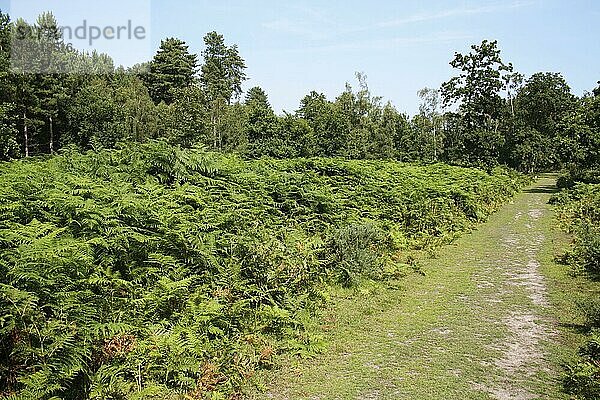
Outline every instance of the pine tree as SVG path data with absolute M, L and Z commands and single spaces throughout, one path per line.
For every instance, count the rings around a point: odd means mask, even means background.
M 169 38 L 162 41 L 159 49 L 153 60 L 150 64 L 150 69 L 148 74 L 144 76 L 150 95 L 156 104 L 163 102 L 170 105 L 175 100 L 178 92 L 192 85 L 197 71 L 197 56 L 189 53 L 188 46 L 181 40 L 174 38 Z
M 277 128 L 277 118 L 268 100 L 266 93 L 259 87 L 253 87 L 248 92 L 244 103 L 248 116 L 248 139 L 250 143 L 258 144 L 261 141 L 266 141 L 272 138 L 276 134 Z
M 201 68 L 200 82 L 206 94 L 210 112 L 210 123 L 212 130 L 214 148 L 223 149 L 223 139 L 218 127 L 227 107 L 235 99 L 239 98 L 242 91 L 241 85 L 246 79 L 245 71 L 246 67 L 245 62 L 240 55 L 236 45 L 226 46 L 223 36 L 213 31 L 204 36 L 204 40 L 206 47 L 202 54 L 204 62 Z
M 60 119 L 67 96 L 66 89 L 64 85 L 66 78 L 65 74 L 67 71 L 64 54 L 66 50 L 57 21 L 51 13 L 43 13 L 38 18 L 36 24 L 36 29 L 38 37 L 41 42 L 41 47 L 44 51 L 42 63 L 43 69 L 37 78 L 39 86 L 42 116 L 44 123 L 40 147 L 41 152 L 47 150 L 51 153 L 55 151 L 57 140 L 56 134 L 57 130 L 56 127 L 57 121 L 60 125 Z

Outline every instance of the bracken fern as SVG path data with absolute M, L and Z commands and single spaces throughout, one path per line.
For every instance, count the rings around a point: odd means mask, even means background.
M 0 396 L 13 399 L 106 399 L 201 398 L 210 393 L 233 394 L 255 369 L 270 366 L 275 353 L 286 350 L 307 358 L 322 349 L 322 338 L 307 330 L 315 306 L 322 299 L 318 287 L 325 284 L 353 285 L 359 279 L 383 279 L 409 262 L 411 252 L 445 243 L 491 213 L 526 181 L 523 177 L 498 169 L 492 173 L 443 165 L 417 166 L 393 162 L 332 159 L 248 160 L 197 149 L 183 150 L 158 141 L 81 154 L 69 148 L 57 156 L 0 164 Z

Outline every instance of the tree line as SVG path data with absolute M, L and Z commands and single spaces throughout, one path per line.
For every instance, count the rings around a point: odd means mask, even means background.
M 357 159 L 394 159 L 413 162 L 439 162 L 486 167 L 502 164 L 527 172 L 560 168 L 568 165 L 591 166 L 598 164 L 600 144 L 600 87 L 581 97 L 575 96 L 561 73 L 542 72 L 526 77 L 515 71 L 513 65 L 503 61 L 496 41 L 483 41 L 465 54 L 456 53 L 450 64 L 457 74 L 438 89 L 425 88 L 418 93 L 421 102 L 418 114 L 410 117 L 371 92 L 364 74 L 356 73 L 357 85 L 347 84 L 345 90 L 333 100 L 314 90 L 300 100 L 299 108 L 294 112 L 275 113 L 264 90 L 255 86 L 244 93 L 242 87 L 247 78 L 245 62 L 237 46 L 227 44 L 223 35 L 213 31 L 203 36 L 205 47 L 200 56 L 190 53 L 187 43 L 175 38 L 164 39 L 152 61 L 129 68 L 116 68 L 110 57 L 103 54 L 78 52 L 64 42 L 57 21 L 51 13 L 43 13 L 32 25 L 21 19 L 11 22 L 9 16 L 0 12 L 0 158 L 5 160 L 55 152 L 64 147 L 75 146 L 83 150 L 115 147 L 118 143 L 159 139 L 184 147 L 202 146 L 210 150 L 239 153 L 251 158 L 266 156 L 281 158 L 324 156 Z M 28 35 L 28 49 L 36 54 L 35 60 L 14 60 L 20 54 L 10 49 L 15 32 Z M 54 67 L 55 73 L 30 72 L 39 66 Z

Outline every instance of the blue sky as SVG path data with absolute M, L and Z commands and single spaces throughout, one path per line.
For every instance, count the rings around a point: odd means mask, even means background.
M 53 10 L 61 23 L 75 23 L 83 18 L 119 24 L 128 19 L 149 25 L 152 39 L 133 50 L 122 42 L 106 47 L 119 63 L 130 65 L 151 56 L 163 37 L 179 37 L 187 42 L 193 52 L 201 53 L 204 33 L 215 30 L 225 35 L 227 43 L 238 45 L 248 67 L 247 73 L 250 78 L 245 87 L 258 85 L 266 90 L 275 109 L 295 111 L 301 98 L 311 90 L 322 92 L 333 98 L 342 91 L 346 82 L 354 83 L 354 72 L 366 73 L 371 91 L 392 102 L 399 110 L 414 114 L 418 107 L 417 90 L 424 87 L 437 87 L 454 73 L 448 64 L 455 51 L 466 52 L 471 44 L 478 43 L 483 39 L 497 39 L 505 62 L 512 62 L 517 70 L 527 75 L 540 71 L 562 72 L 577 95 L 593 89 L 600 76 L 600 2 L 596 0 L 542 0 L 370 1 L 299 1 L 251 0 L 200 1 L 182 0 L 110 0 L 102 2 L 87 0 L 89 4 L 102 4 L 101 8 L 85 8 L 81 0 L 12 0 L 13 9 L 19 8 L 19 15 L 31 20 L 41 9 Z M 5 11 L 11 1 L 0 0 L 0 7 Z

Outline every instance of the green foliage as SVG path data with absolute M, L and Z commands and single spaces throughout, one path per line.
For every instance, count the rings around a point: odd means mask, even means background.
M 290 157 L 309 157 L 317 155 L 318 147 L 315 133 L 307 121 L 290 114 L 286 114 L 279 118 L 279 127 L 280 131 L 278 137 L 280 141 L 279 145 L 284 149 L 284 154 Z
M 552 199 L 554 203 L 560 206 L 561 217 L 565 223 L 567 229 L 571 232 L 575 234 L 575 240 L 573 248 L 569 255 L 569 258 L 574 266 L 585 270 L 594 276 L 600 276 L 600 185 L 596 184 L 579 184 L 569 191 L 563 192 Z
M 197 68 L 197 56 L 189 53 L 187 45 L 183 41 L 173 38 L 169 38 L 162 41 L 159 49 L 154 58 L 150 63 L 148 73 L 142 75 L 147 85 L 150 95 L 155 103 L 166 102 L 164 103 L 171 104 L 177 96 L 178 92 L 187 88 L 192 85 Z
M 584 98 L 579 107 L 563 119 L 560 125 L 560 132 L 558 136 L 558 147 L 560 156 L 562 161 L 569 166 L 575 166 L 581 169 L 597 168 L 600 163 L 600 96 Z
M 537 73 L 528 78 L 524 85 L 519 91 L 515 100 L 517 111 L 519 118 L 524 125 L 540 132 L 545 136 L 550 137 L 556 136 L 557 130 L 557 126 L 565 115 L 573 110 L 576 105 L 576 100 L 569 86 L 563 76 L 559 73 L 549 73 Z
M 589 168 L 599 162 L 600 101 L 596 91 L 577 100 L 560 73 L 535 73 L 523 83 L 523 76 L 502 61 L 496 40 L 471 46 L 469 54 L 456 53 L 450 64 L 458 73 L 438 90 L 426 88 L 418 92 L 421 102 L 418 115 L 409 117 L 371 93 L 364 74 L 357 73 L 358 86 L 354 88 L 348 84 L 341 94 L 330 101 L 323 94 L 312 92 L 301 100 L 299 109 L 293 114 L 276 115 L 263 90 L 257 87 L 250 88 L 242 105 L 239 101 L 246 78 L 246 65 L 237 46 L 226 44 L 224 36 L 214 31 L 205 34 L 202 66 L 184 41 L 172 38 L 164 39 L 153 60 L 135 66 L 126 71 L 115 68 L 109 55 L 80 53 L 65 45 L 58 23 L 51 13 L 43 13 L 33 25 L 21 19 L 11 23 L 7 15 L 0 13 L 0 156 L 2 160 L 56 152 L 61 148 L 74 144 L 85 150 L 92 148 L 114 148 L 118 142 L 158 139 L 187 148 L 203 145 L 212 150 L 240 153 L 252 158 L 265 156 L 284 158 L 321 156 L 354 159 L 391 159 L 429 163 L 443 161 L 458 165 L 491 168 L 501 163 L 528 173 L 575 164 Z M 23 34 L 17 52 L 11 52 L 15 33 Z M 444 106 L 456 105 L 456 110 L 442 113 L 440 95 Z M 9 71 L 10 64 L 22 67 Z
M 497 129 L 474 129 L 468 124 L 466 124 L 463 116 L 459 114 L 450 113 L 446 115 L 445 144 L 445 160 L 457 165 L 474 166 L 485 168 L 490 168 L 499 164 L 501 150 L 505 142 L 505 137 L 503 132 Z
M 454 59 L 449 64 L 461 73 L 442 85 L 441 94 L 445 105 L 459 103 L 459 110 L 464 117 L 467 125 L 474 129 L 488 129 L 499 119 L 502 107 L 502 100 L 499 93 L 505 86 L 503 78 L 505 74 L 512 72 L 512 64 L 505 65 L 500 56 L 500 51 L 497 46 L 497 41 L 484 40 L 481 44 L 471 46 L 471 53 L 464 55 L 456 52 Z
M 178 92 L 178 96 L 173 103 L 169 105 L 162 103 L 157 106 L 156 111 L 158 118 L 156 137 L 165 140 L 174 145 L 180 145 L 187 148 L 202 143 L 208 146 L 211 141 L 207 133 L 207 110 L 205 106 L 206 101 L 204 94 L 200 88 L 196 86 L 191 86 Z
M 9 16 L 0 11 L 0 160 L 4 161 L 10 159 L 15 158 L 20 154 L 17 138 L 18 132 L 14 118 L 15 106 L 11 101 L 13 87 L 12 86 L 9 77 L 10 58 L 11 29 Z
M 328 243 L 330 256 L 329 262 L 332 269 L 339 271 L 338 281 L 344 285 L 348 286 L 353 284 L 357 278 L 363 277 L 375 279 L 381 279 L 384 271 L 385 254 L 394 249 L 390 238 L 384 230 L 370 223 L 351 224 L 333 232 Z
M 535 171 L 555 169 L 560 166 L 561 162 L 559 143 L 559 136 L 561 132 L 561 125 L 566 117 L 577 108 L 577 101 L 570 88 L 560 73 L 536 73 L 526 80 L 525 84 L 521 87 L 514 87 L 517 92 L 516 97 L 510 100 L 511 109 L 505 123 L 508 131 L 504 157 L 506 162 L 514 168 L 531 173 Z
M 550 169 L 557 164 L 558 160 L 557 153 L 554 151 L 555 147 L 555 138 L 543 134 L 533 128 L 521 128 L 509 135 L 505 144 L 505 154 L 508 164 L 520 171 L 531 173 L 545 169 Z
M 7 160 L 15 158 L 19 155 L 19 146 L 16 139 L 18 132 L 11 117 L 13 110 L 12 105 L 4 103 L 5 104 L 0 103 L 0 160 Z
M 338 130 L 334 112 L 334 106 L 332 102 L 328 101 L 324 94 L 313 91 L 304 97 L 300 102 L 300 106 L 295 115 L 307 122 L 314 133 L 317 141 L 317 147 L 313 155 L 339 155 L 339 150 L 343 145 L 335 132 Z
M 277 118 L 268 100 L 266 93 L 259 87 L 253 87 L 248 92 L 244 104 L 247 117 L 247 137 L 249 144 L 249 154 L 253 156 L 270 155 L 279 155 L 285 157 L 286 155 L 281 148 L 281 143 L 277 143 L 279 138 L 279 128 Z M 281 154 L 273 154 L 278 151 Z
M 572 189 L 577 183 L 592 184 L 600 184 L 600 170 L 587 169 L 573 168 L 568 173 L 560 174 L 557 184 L 558 188 L 563 189 Z
M 246 79 L 245 71 L 246 67 L 245 62 L 241 57 L 237 45 L 227 46 L 224 39 L 223 35 L 213 31 L 205 35 L 204 40 L 206 47 L 202 54 L 204 62 L 201 68 L 200 82 L 205 89 L 210 100 L 214 101 L 218 99 L 223 99 L 228 105 L 234 99 L 239 97 L 242 92 L 241 85 Z
M 205 93 L 210 117 L 210 129 L 212 136 L 212 148 L 216 150 L 223 150 L 225 138 L 222 131 L 229 107 L 234 99 L 238 99 L 242 91 L 241 87 L 246 78 L 245 71 L 246 67 L 245 62 L 239 53 L 237 45 L 226 46 L 224 36 L 213 31 L 205 35 L 204 42 L 206 46 L 202 53 L 204 63 L 201 68 L 201 72 L 199 80 L 201 86 Z
M 595 296 L 588 296 L 577 303 L 578 307 L 581 311 L 585 317 L 586 321 L 586 325 L 589 327 L 600 327 L 600 300 Z
M 71 129 L 69 112 L 78 93 L 90 80 L 91 74 L 112 74 L 114 70 L 112 61 L 108 56 L 96 53 L 89 54 L 77 52 L 64 43 L 57 21 L 51 13 L 42 13 L 33 25 L 21 19 L 11 24 L 2 14 L 0 21 L 0 149 L 3 159 L 54 152 L 70 139 L 77 136 Z
M 564 381 L 565 387 L 570 394 L 577 396 L 582 399 L 596 399 L 600 397 L 600 335 L 597 331 L 591 337 L 590 341 L 580 349 L 581 361 L 574 365 L 568 367 L 567 375 Z
M 412 121 L 413 129 L 417 138 L 412 142 L 420 147 L 418 154 L 418 159 L 431 162 L 437 162 L 442 154 L 444 140 L 442 127 L 443 123 L 443 118 L 439 110 L 440 105 L 439 92 L 433 89 L 424 88 L 418 91 L 418 95 L 421 99 L 421 104 L 419 108 L 419 114 L 414 117 Z
M 343 157 L 351 159 L 391 159 L 395 158 L 405 161 L 416 160 L 410 147 L 417 144 L 412 142 L 411 130 L 406 116 L 400 113 L 389 103 L 383 105 L 380 97 L 373 96 L 369 89 L 364 75 L 357 72 L 356 76 L 359 84 L 359 90 L 356 91 L 347 83 L 346 90 L 333 101 L 328 101 L 323 94 L 312 92 L 303 98 L 296 116 L 307 122 L 312 130 L 311 147 L 307 147 L 306 135 L 301 136 L 300 146 L 307 150 L 302 153 L 313 155 Z M 289 144 L 291 148 L 297 146 L 292 136 Z
M 153 136 L 158 124 L 156 110 L 147 90 L 139 78 L 130 74 L 121 72 L 114 75 L 109 80 L 105 77 L 97 77 L 81 87 L 68 108 L 66 112 L 69 128 L 62 136 L 62 141 L 67 144 L 74 144 L 84 149 L 95 147 L 114 148 L 117 143 L 123 141 L 137 141 L 141 142 Z
M 577 271 L 586 272 L 591 279 L 599 279 L 600 272 L 600 184 L 591 184 L 579 183 L 569 189 L 553 197 L 552 202 L 559 207 L 560 217 L 568 231 L 574 234 L 573 249 L 563 258 Z M 581 360 L 575 364 L 568 366 L 565 381 L 565 386 L 568 392 L 583 399 L 596 399 L 600 394 L 600 346 L 598 332 L 592 332 L 588 343 L 580 350 Z M 586 317 L 586 325 L 590 328 L 600 328 L 600 303 L 597 298 L 588 298 L 578 304 Z M 569 186 L 577 180 L 596 181 L 600 178 L 591 171 L 584 173 L 579 171 L 564 179 L 562 185 Z
M 319 285 L 332 283 L 351 284 L 361 278 L 379 279 L 408 262 L 412 252 L 445 243 L 488 215 L 523 184 L 523 178 L 499 169 L 489 173 L 436 164 L 424 168 L 391 162 L 306 159 L 246 161 L 197 149 L 183 150 L 158 141 L 81 154 L 69 149 L 54 157 L 0 164 L 0 367 L 1 392 L 15 398 L 116 399 L 167 398 L 200 398 L 233 393 L 257 368 L 270 367 L 277 352 L 288 351 L 307 358 L 323 348 L 322 338 L 307 329 L 321 299 Z

